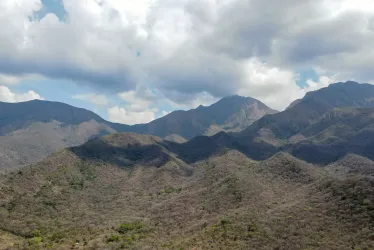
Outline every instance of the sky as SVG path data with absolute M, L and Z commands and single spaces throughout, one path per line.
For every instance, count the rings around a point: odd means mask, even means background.
M 128 124 L 145 123 L 165 115 L 177 109 L 190 109 L 202 105 L 210 105 L 225 96 L 234 95 L 251 96 L 278 110 L 283 110 L 293 101 L 304 96 L 306 92 L 316 90 L 335 82 L 351 80 L 374 84 L 374 0 L 161 0 L 0 0 L 0 102 L 19 102 L 37 99 L 62 102 L 94 111 L 107 120 Z

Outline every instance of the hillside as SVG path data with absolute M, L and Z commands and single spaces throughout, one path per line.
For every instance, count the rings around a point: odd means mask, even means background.
M 235 150 L 221 151 L 211 157 L 189 164 L 183 161 L 165 147 L 164 143 L 160 138 L 133 134 L 118 134 L 92 140 L 81 146 L 63 150 L 32 166 L 27 167 L 7 177 L 0 185 L 0 249 L 38 249 L 42 248 L 63 249 L 229 249 L 370 249 L 374 247 L 374 240 L 370 229 L 374 226 L 373 202 L 373 177 L 364 177 L 355 173 L 338 173 L 308 164 L 285 153 L 279 153 L 264 161 L 256 162 Z
M 331 110 L 324 115 L 317 121 L 295 136 L 292 144 L 288 146 L 291 153 L 297 157 L 312 162 L 325 164 L 333 162 L 350 153 L 360 155 L 374 160 L 374 108 L 340 108 Z
M 205 133 L 210 134 L 224 130 L 229 131 L 239 131 L 257 119 L 266 114 L 275 112 L 255 99 L 235 96 L 223 99 L 209 107 L 201 107 L 188 111 L 176 111 L 151 123 L 131 126 L 112 123 L 106 121 L 91 111 L 74 107 L 66 104 L 54 102 L 36 100 L 22 103 L 0 103 L 0 172 L 37 162 L 46 156 L 62 148 L 80 145 L 90 139 L 95 137 L 118 132 L 133 132 L 145 134 L 151 134 L 163 137 L 168 137 L 171 141 L 183 142 L 192 137 Z

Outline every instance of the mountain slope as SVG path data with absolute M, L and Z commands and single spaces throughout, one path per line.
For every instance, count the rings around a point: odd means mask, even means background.
M 104 120 L 93 112 L 61 103 L 35 100 L 35 101 L 20 103 L 0 103 L 0 171 L 18 167 L 23 165 L 37 162 L 46 156 L 64 147 L 79 145 L 94 137 L 110 133 L 117 132 L 112 128 L 112 124 Z
M 273 115 L 268 115 L 260 119 L 239 134 L 241 136 L 253 136 L 259 134 L 261 130 L 266 130 L 270 131 L 273 137 L 278 140 L 282 140 L 287 139 L 304 129 L 316 121 L 329 110 L 340 107 L 349 107 L 353 106 L 358 107 L 374 107 L 374 86 L 369 84 L 361 84 L 349 81 L 350 82 L 332 84 L 325 88 L 315 91 L 307 93 L 305 97 L 293 104 L 284 111 Z
M 300 140 L 303 136 L 302 132 L 315 123 L 318 123 L 325 113 L 336 108 L 353 107 L 374 107 L 374 86 L 369 84 L 361 84 L 353 82 L 340 83 L 332 84 L 328 87 L 312 92 L 307 93 L 305 97 L 296 102 L 284 111 L 273 115 L 267 115 L 255 122 L 246 129 L 238 133 L 232 133 L 231 135 L 237 143 L 240 150 L 253 159 L 266 159 L 278 151 L 282 151 L 289 148 L 288 144 L 292 144 Z M 313 161 L 313 154 L 309 154 L 307 150 L 302 151 L 311 156 L 310 158 L 300 157 L 317 163 L 319 161 Z M 321 148 L 322 151 L 329 153 L 328 148 Z M 334 162 L 341 155 L 330 159 Z M 352 123 L 353 128 L 359 124 Z M 350 152 L 347 148 L 344 152 Z M 314 152 L 318 154 L 319 150 Z M 359 137 L 355 139 L 359 140 Z
M 266 114 L 275 112 L 260 102 L 251 98 L 235 96 L 233 97 L 225 98 L 209 107 L 201 107 L 188 111 L 176 111 L 164 117 L 150 123 L 131 126 L 120 124 L 110 123 L 92 112 L 61 103 L 37 100 L 23 103 L 0 103 L 0 171 L 17 167 L 37 162 L 46 156 L 62 148 L 79 145 L 94 137 L 117 132 L 133 132 L 145 134 L 151 134 L 163 137 L 168 136 L 180 142 L 195 136 L 206 133 L 215 133 L 222 130 L 235 131 L 243 129 L 257 119 Z
M 295 138 L 290 146 L 290 152 L 297 157 L 312 162 L 324 164 L 335 161 L 340 158 L 349 153 L 357 154 L 374 160 L 374 108 L 339 108 L 328 112 L 319 120 L 305 129 L 295 136 Z
M 104 123 L 105 121 L 93 112 L 83 109 L 74 107 L 63 103 L 38 100 L 18 103 L 8 103 L 0 102 L 0 135 L 2 135 L 24 128 L 35 122 L 46 123 L 54 121 L 69 125 L 78 125 L 86 121 L 94 120 L 100 123 Z
M 61 151 L 33 166 L 29 166 L 9 176 L 0 183 L 0 246 L 10 249 L 64 249 L 68 248 L 81 249 L 304 249 L 312 248 L 325 249 L 370 249 L 374 247 L 370 229 L 373 225 L 373 180 L 355 175 L 340 174 L 336 176 L 334 172 L 308 164 L 285 153 L 279 153 L 264 161 L 255 162 L 235 150 L 230 150 L 188 165 L 166 148 L 161 138 L 132 134 L 116 134 L 93 140 L 81 146 Z
M 272 114 L 278 112 L 271 109 L 261 102 L 255 99 L 249 97 L 231 96 L 223 98 L 216 103 L 208 107 L 200 106 L 198 108 L 187 111 L 175 111 L 161 118 L 144 125 L 135 125 L 128 132 L 133 132 L 156 135 L 156 136 L 165 137 L 172 134 L 176 134 L 186 139 L 190 139 L 196 136 L 203 135 L 212 135 L 222 131 L 239 131 L 246 128 L 255 121 L 267 114 Z
M 226 133 L 222 132 L 212 137 L 197 137 L 185 143 L 172 147 L 185 161 L 191 162 L 208 157 L 228 148 L 238 150 L 254 160 L 264 160 L 281 151 L 288 152 L 299 158 L 312 163 L 325 164 L 335 161 L 347 154 L 352 153 L 373 159 L 374 137 L 373 129 L 374 105 L 374 85 L 350 82 L 333 84 L 326 88 L 309 93 L 302 99 L 296 102 L 283 112 L 265 116 L 252 124 L 246 129 L 237 133 Z

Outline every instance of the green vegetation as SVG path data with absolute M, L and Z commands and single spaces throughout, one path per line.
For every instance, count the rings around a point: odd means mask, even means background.
M 119 242 L 121 240 L 121 236 L 119 235 L 112 235 L 114 234 L 111 235 L 106 238 L 106 242 L 108 243 L 113 242 Z
M 124 234 L 128 232 L 140 232 L 144 227 L 144 226 L 141 222 L 137 221 L 136 222 L 128 223 L 122 223 L 117 230 L 120 234 Z
M 142 222 L 138 221 L 133 221 L 135 222 L 127 222 L 120 224 L 120 226 L 116 229 L 117 233 L 113 233 L 108 236 L 104 237 L 107 244 L 110 244 L 118 248 L 129 248 L 137 244 L 138 241 L 147 237 L 149 230 Z

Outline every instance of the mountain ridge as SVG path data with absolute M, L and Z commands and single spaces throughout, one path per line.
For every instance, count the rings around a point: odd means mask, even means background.
M 175 147 L 178 152 L 184 152 L 183 156 L 186 161 L 205 158 L 227 148 L 237 150 L 254 160 L 264 160 L 281 151 L 288 152 L 302 159 L 315 164 L 326 164 L 334 161 L 348 153 L 358 154 L 373 160 L 370 141 L 364 138 L 374 138 L 371 118 L 374 111 L 374 86 L 367 84 L 362 85 L 354 82 L 346 82 L 324 88 L 310 93 L 291 107 L 279 113 L 266 115 L 255 122 L 246 129 L 240 132 L 220 133 L 209 138 L 199 137 Z M 320 135 L 322 141 L 309 141 L 318 134 L 304 135 L 314 127 L 321 127 L 323 122 L 326 117 L 337 118 L 331 120 L 331 129 L 337 128 L 341 130 L 336 138 Z M 348 117 L 353 116 L 347 121 L 350 126 L 341 126 L 339 117 Z M 200 152 L 189 149 L 198 148 Z M 359 122 L 366 119 L 366 123 Z M 329 115 L 329 112 L 336 115 Z M 358 133 L 351 132 L 358 130 Z M 330 98 L 333 93 L 334 97 Z
M 195 136 L 202 134 L 214 134 L 222 130 L 231 131 L 241 130 L 266 113 L 277 112 L 267 107 L 262 103 L 252 98 L 233 96 L 228 98 L 224 98 L 211 106 L 201 107 L 187 111 L 176 111 L 146 124 L 128 125 L 108 122 L 93 112 L 85 109 L 75 107 L 64 103 L 39 100 L 17 103 L 0 103 L 0 171 L 33 163 L 54 152 L 61 148 L 79 145 L 92 138 L 118 132 L 133 132 L 143 134 L 151 134 L 163 137 L 168 137 L 179 142 L 183 142 Z

